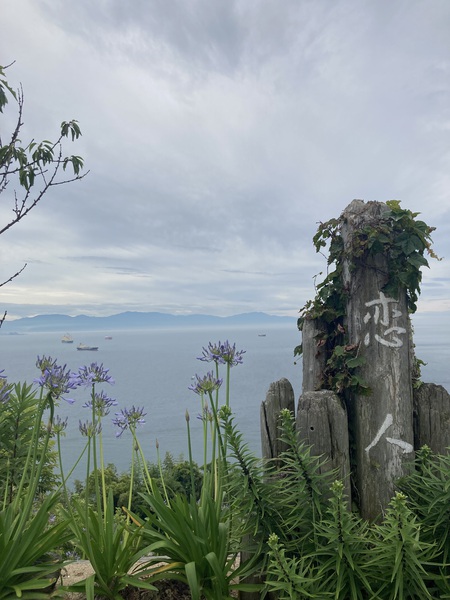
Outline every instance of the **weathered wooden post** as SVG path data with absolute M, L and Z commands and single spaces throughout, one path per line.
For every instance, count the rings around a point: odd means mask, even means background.
M 425 445 L 429 446 L 434 453 L 439 454 L 447 454 L 450 447 L 450 395 L 444 387 L 430 383 L 422 383 L 420 387 L 414 391 L 414 445 L 416 450 Z
M 343 283 L 348 297 L 345 324 L 350 345 L 358 346 L 359 355 L 365 358 L 365 364 L 359 368 L 359 373 L 372 390 L 369 396 L 355 395 L 352 400 L 351 415 L 356 447 L 356 477 L 361 515 L 368 520 L 379 516 L 392 498 L 395 480 L 405 474 L 405 461 L 413 459 L 413 403 L 410 356 L 410 326 L 407 309 L 406 290 L 399 287 L 396 297 L 385 295 L 382 290 L 388 281 L 388 267 L 384 253 L 371 254 L 367 252 L 355 257 L 355 241 L 359 232 L 376 227 L 387 207 L 384 203 L 355 200 L 342 213 L 342 234 L 344 248 Z
M 302 347 L 296 349 L 303 357 L 303 387 L 297 408 L 296 427 L 298 438 L 310 446 L 312 455 L 324 457 L 322 472 L 333 469 L 347 487 L 346 493 L 350 501 L 350 463 L 352 470 L 352 489 L 362 517 L 370 521 L 380 517 L 392 498 L 396 481 L 408 472 L 414 457 L 414 449 L 426 444 L 436 453 L 447 453 L 450 449 L 450 394 L 441 386 L 423 384 L 413 392 L 413 381 L 416 377 L 411 328 L 408 311 L 414 311 L 420 289 L 421 267 L 428 264 L 424 256 L 425 251 L 437 258 L 431 247 L 431 227 L 415 219 L 417 213 L 401 209 L 397 200 L 384 203 L 354 200 L 338 218 L 320 224 L 314 243 L 317 251 L 330 243 L 328 266 L 335 266 L 317 286 L 316 298 L 306 303 L 299 320 L 299 327 L 302 331 Z M 291 396 L 289 381 L 282 380 L 272 385 L 261 411 L 263 455 L 271 459 L 279 455 L 277 419 L 280 411 Z M 352 457 L 348 439 L 352 439 Z
M 302 332 L 302 345 L 303 349 L 302 354 L 302 391 L 315 391 L 321 388 L 323 374 L 327 358 L 326 345 L 322 344 L 319 338 L 325 326 L 319 319 L 313 319 L 310 315 L 306 314 L 303 321 Z
M 345 493 L 350 504 L 351 498 L 349 444 L 348 423 L 346 408 L 337 395 L 333 391 L 320 389 L 323 384 L 323 377 L 327 359 L 327 351 L 326 344 L 322 342 L 326 336 L 326 324 L 306 314 L 303 321 L 302 332 L 302 354 L 303 370 L 302 393 L 299 399 L 296 418 L 296 429 L 299 440 L 311 446 L 311 455 L 323 457 L 322 472 L 335 470 L 338 478 L 342 479 L 345 486 Z
M 291 383 L 286 378 L 282 378 L 281 380 L 271 383 L 268 390 L 265 401 L 262 402 L 260 412 L 261 435 L 262 457 L 265 459 L 275 459 L 279 457 L 284 448 L 280 439 L 279 422 L 279 416 L 282 409 L 286 408 L 294 414 L 295 410 L 295 398 L 293 389 Z
M 299 439 L 311 447 L 311 456 L 322 456 L 324 460 L 319 471 L 325 473 L 334 470 L 337 478 L 344 483 L 346 496 L 350 506 L 351 498 L 349 448 L 348 423 L 346 409 L 336 394 L 328 389 L 319 391 L 304 391 L 299 400 L 296 421 L 296 429 Z

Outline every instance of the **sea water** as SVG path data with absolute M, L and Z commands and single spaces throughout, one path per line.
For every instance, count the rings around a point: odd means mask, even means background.
M 103 364 L 115 381 L 114 386 L 99 386 L 110 396 L 116 399 L 118 404 L 104 420 L 103 435 L 106 462 L 115 464 L 119 472 L 126 471 L 130 466 L 132 450 L 130 435 L 126 430 L 119 438 L 111 421 L 115 411 L 134 405 L 146 409 L 145 423 L 137 430 L 148 461 L 155 462 L 157 440 L 162 458 L 168 451 L 176 458 L 188 453 L 185 414 L 189 411 L 194 459 L 201 463 L 203 443 L 201 421 L 197 418 L 201 411 L 199 396 L 187 388 L 195 381 L 195 374 L 203 375 L 215 365 L 197 361 L 207 343 L 229 340 L 239 350 L 245 350 L 242 364 L 231 368 L 231 406 L 237 425 L 250 449 L 260 456 L 260 406 L 271 383 L 285 377 L 292 383 L 296 400 L 301 392 L 301 360 L 296 364 L 292 349 L 302 341 L 294 325 L 270 327 L 263 331 L 253 328 L 196 329 L 129 331 L 108 332 L 113 339 L 107 340 L 104 332 L 86 332 L 74 334 L 74 344 L 61 344 L 61 335 L 53 333 L 31 333 L 24 335 L 0 335 L 0 369 L 4 369 L 10 382 L 26 381 L 30 384 L 39 374 L 35 365 L 37 356 L 48 355 L 75 371 L 80 367 L 93 361 Z M 422 369 L 422 380 L 442 385 L 450 391 L 450 330 L 449 321 L 436 315 L 419 315 L 414 321 L 414 335 L 416 355 L 427 364 Z M 62 400 L 56 412 L 63 418 L 68 417 L 68 427 L 63 442 L 64 470 L 69 470 L 75 462 L 86 441 L 79 432 L 79 423 L 90 419 L 90 411 L 82 406 L 89 398 L 89 390 L 79 390 L 68 395 L 76 400 L 72 406 Z M 99 347 L 97 352 L 77 351 L 76 346 L 80 342 Z M 74 477 L 84 477 L 83 462 L 74 471 Z
M 208 343 L 229 340 L 239 350 L 245 350 L 242 363 L 231 368 L 231 393 L 230 404 L 235 417 L 235 421 L 252 451 L 260 455 L 259 411 L 271 383 L 285 377 L 291 382 L 297 398 L 301 387 L 301 363 L 295 364 L 293 348 L 300 343 L 300 335 L 294 326 L 268 327 L 263 330 L 250 328 L 156 330 L 107 332 L 113 339 L 105 339 L 105 332 L 86 332 L 73 334 L 74 344 L 61 343 L 61 334 L 49 333 L 30 333 L 23 335 L 0 335 L 0 369 L 4 369 L 9 382 L 26 381 L 30 383 L 40 375 L 35 365 L 37 356 L 51 356 L 75 372 L 79 367 L 94 361 L 103 364 L 115 381 L 114 385 L 103 384 L 97 387 L 119 403 L 104 420 L 102 433 L 105 451 L 105 462 L 115 464 L 120 473 L 130 467 L 132 451 L 131 436 L 127 430 L 118 438 L 112 420 L 115 412 L 133 405 L 146 409 L 145 423 L 137 430 L 148 461 L 156 462 L 156 440 L 162 457 L 169 451 L 175 458 L 188 455 L 186 423 L 186 411 L 189 412 L 194 459 L 201 462 L 203 446 L 200 397 L 188 388 L 194 383 L 196 373 L 202 376 L 215 367 L 214 363 L 207 363 L 197 360 Z M 64 470 L 70 469 L 87 441 L 79 433 L 79 423 L 90 419 L 90 409 L 82 407 L 89 398 L 90 389 L 80 389 L 67 395 L 76 401 L 71 405 L 61 400 L 55 414 L 68 418 L 68 425 L 63 442 Z M 77 351 L 78 342 L 98 346 L 98 351 Z M 75 471 L 75 477 L 82 478 L 84 474 L 81 464 Z M 225 402 L 225 381 L 222 388 L 222 401 Z

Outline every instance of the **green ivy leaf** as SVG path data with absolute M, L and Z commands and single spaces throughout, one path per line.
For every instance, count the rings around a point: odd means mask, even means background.
M 412 253 L 409 257 L 408 255 L 407 261 L 411 264 L 418 269 L 423 266 L 429 267 L 428 261 L 427 261 L 423 255 L 417 252 Z
M 423 250 L 423 244 L 417 236 L 413 235 L 408 235 L 401 243 L 400 245 L 405 255 L 410 255 L 417 250 Z
M 364 357 L 360 356 L 349 359 L 349 360 L 346 361 L 347 367 L 350 368 L 355 368 L 363 365 L 367 363 Z
M 370 389 L 368 385 L 363 378 L 360 377 L 356 375 L 352 375 L 351 381 L 352 385 L 357 386 L 363 389 L 368 390 Z
M 340 345 L 339 345 L 334 348 L 334 355 L 337 356 L 343 356 L 345 353 L 345 347 Z

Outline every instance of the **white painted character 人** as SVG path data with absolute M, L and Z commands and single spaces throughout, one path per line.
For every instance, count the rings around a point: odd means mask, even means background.
M 380 440 L 384 437 L 389 444 L 396 446 L 405 454 L 413 452 L 414 448 L 413 448 L 412 444 L 400 439 L 389 437 L 384 435 L 390 427 L 394 424 L 393 415 L 388 413 L 385 419 L 382 424 L 371 443 L 365 448 L 366 455 L 369 456 L 369 452 L 372 448 L 378 444 Z

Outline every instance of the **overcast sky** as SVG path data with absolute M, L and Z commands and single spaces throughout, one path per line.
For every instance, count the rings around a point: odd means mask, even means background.
M 228 315 L 251 311 L 296 316 L 300 307 L 314 295 L 314 275 L 325 269 L 325 258 L 316 254 L 311 241 L 319 222 L 338 216 L 354 198 L 369 200 L 401 199 L 402 207 L 421 212 L 423 220 L 438 227 L 433 237 L 436 252 L 445 259 L 425 270 L 419 311 L 450 311 L 450 0 L 97 0 L 0 0 L 0 64 L 16 63 L 7 72 L 12 86 L 23 85 L 25 97 L 23 140 L 56 138 L 61 120 L 78 119 L 84 136 L 77 143 L 65 143 L 66 153 L 83 155 L 89 175 L 80 182 L 54 188 L 27 218 L 0 237 L 0 278 L 2 282 L 28 262 L 22 275 L 0 290 L 0 310 L 7 309 L 11 318 L 44 313 L 107 315 L 127 310 Z M 1 194 L 3 220 L 14 196 Z M 1 133 L 5 138 L 10 121 L 1 120 Z

